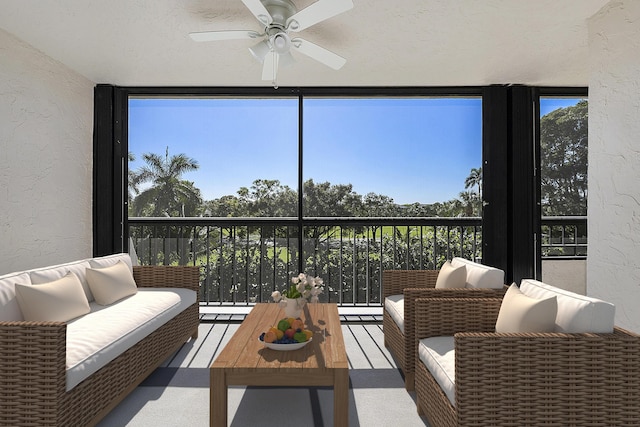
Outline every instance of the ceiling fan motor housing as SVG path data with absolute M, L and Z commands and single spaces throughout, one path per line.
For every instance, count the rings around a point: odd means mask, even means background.
M 297 11 L 296 7 L 291 0 L 261 0 L 261 1 L 271 16 L 272 20 L 271 26 L 276 26 L 281 27 L 284 31 L 287 19 L 294 15 Z

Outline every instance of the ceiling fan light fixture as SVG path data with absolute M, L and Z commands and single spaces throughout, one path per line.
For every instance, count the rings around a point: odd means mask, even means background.
M 271 51 L 271 48 L 266 40 L 264 40 L 249 48 L 250 52 L 255 59 L 261 63 L 263 63 L 267 54 Z
M 291 43 L 289 36 L 284 32 L 279 32 L 271 37 L 271 41 L 274 51 L 279 54 L 284 54 L 289 52 Z

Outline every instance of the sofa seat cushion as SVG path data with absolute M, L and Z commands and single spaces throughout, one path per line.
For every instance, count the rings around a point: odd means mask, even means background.
M 193 290 L 174 288 L 139 288 L 137 293 L 108 306 L 101 306 L 94 302 L 90 304 L 92 312 L 67 324 L 67 354 L 66 358 L 67 378 L 66 387 L 67 391 L 71 389 L 173 318 L 188 307 L 196 302 L 196 294 Z
M 453 406 L 455 406 L 455 342 L 453 336 L 428 337 L 419 341 L 418 349 L 419 363 L 423 363 L 427 369 L 433 376 Z
M 522 279 L 519 291 L 528 296 L 539 299 L 547 298 L 556 296 L 557 302 L 557 313 L 555 321 L 555 331 L 566 333 L 613 333 L 615 318 L 615 306 L 608 302 L 568 291 L 531 279 Z
M 401 332 L 404 334 L 404 295 L 400 294 L 396 295 L 392 295 L 385 298 L 385 309 L 397 325 Z
M 25 272 L 18 272 L 0 276 L 0 321 L 22 321 L 24 319 L 16 298 L 15 287 L 16 284 L 30 285 L 31 282 L 29 274 Z
M 483 288 L 502 289 L 504 285 L 504 271 L 497 268 L 488 266 L 458 257 L 454 257 L 451 262 L 451 265 L 455 267 L 465 266 L 467 274 L 466 285 L 467 288 Z

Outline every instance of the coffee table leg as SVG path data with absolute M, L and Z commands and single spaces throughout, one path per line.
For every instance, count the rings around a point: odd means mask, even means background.
M 348 369 L 335 369 L 334 386 L 334 426 L 337 427 L 348 426 L 349 392 L 349 380 Z
M 228 394 L 225 373 L 223 369 L 218 369 L 212 368 L 210 378 L 210 427 L 227 427 Z

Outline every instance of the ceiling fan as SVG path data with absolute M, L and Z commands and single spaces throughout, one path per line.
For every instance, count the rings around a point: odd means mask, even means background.
M 276 88 L 276 80 L 278 65 L 287 65 L 293 63 L 292 49 L 305 55 L 336 70 L 340 69 L 346 62 L 344 58 L 320 46 L 298 37 L 292 38 L 290 32 L 299 32 L 316 24 L 353 8 L 353 0 L 319 0 L 307 7 L 299 11 L 291 0 L 241 0 L 245 5 L 264 27 L 262 32 L 247 30 L 238 30 L 195 32 L 189 34 L 194 41 L 213 41 L 243 39 L 263 39 L 249 49 L 252 55 L 259 61 L 263 63 L 262 80 L 271 80 Z

